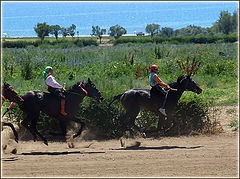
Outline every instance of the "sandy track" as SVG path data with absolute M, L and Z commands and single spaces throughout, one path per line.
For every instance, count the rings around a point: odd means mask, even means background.
M 202 135 L 183 137 L 164 137 L 156 139 L 150 138 L 145 139 L 141 138 L 134 140 L 129 138 L 126 144 L 130 145 L 136 141 L 140 141 L 141 145 L 137 148 L 133 148 L 125 149 L 121 147 L 119 140 L 97 141 L 84 141 L 80 139 L 75 140 L 75 148 L 69 148 L 66 142 L 49 142 L 49 146 L 45 146 L 42 142 L 22 141 L 16 144 L 5 129 L 2 133 L 2 148 L 7 143 L 7 147 L 4 154 L 2 151 L 2 177 L 96 177 L 188 177 L 228 177 L 235 178 L 239 177 L 239 155 L 238 151 L 239 147 L 239 137 L 238 133 L 233 133 L 231 128 L 227 125 L 234 119 L 237 119 L 238 110 L 238 106 L 221 106 L 216 119 L 220 122 L 224 132 L 218 135 Z M 13 148 L 17 148 L 17 154 L 10 154 Z
M 220 135 L 181 137 L 173 137 L 154 139 L 138 139 L 141 143 L 141 147 L 126 149 L 121 148 L 119 140 L 97 141 L 80 141 L 75 143 L 77 147 L 70 149 L 66 143 L 57 142 L 53 142 L 46 146 L 40 142 L 27 142 L 19 141 L 17 154 L 2 154 L 2 176 L 5 177 L 235 177 L 239 176 L 238 167 L 238 134 L 233 134 L 225 133 Z M 127 144 L 131 144 L 134 139 L 128 139 Z

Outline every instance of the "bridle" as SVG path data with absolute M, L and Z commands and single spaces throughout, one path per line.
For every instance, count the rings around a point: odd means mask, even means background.
M 6 99 L 2 94 L 1 96 L 4 102 L 5 100 L 6 102 Z
M 88 93 L 81 85 L 82 85 L 82 81 L 78 86 L 80 89 L 81 87 L 81 89 L 85 94 L 87 97 Z M 81 96 L 83 95 L 75 92 L 67 91 L 65 92 L 71 94 Z
M 88 93 L 81 85 L 82 85 L 82 82 L 81 82 L 78 87 L 79 87 L 83 90 L 87 97 Z

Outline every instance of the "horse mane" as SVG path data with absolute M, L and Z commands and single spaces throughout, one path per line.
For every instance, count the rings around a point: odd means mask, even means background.
M 71 87 L 69 87 L 71 88 L 66 91 L 71 91 L 69 92 L 74 91 L 75 91 L 76 87 L 77 89 L 78 87 L 81 82 L 82 81 L 78 82 Z M 83 81 L 82 83 L 84 83 Z
M 169 83 L 169 86 L 173 88 L 176 88 L 181 80 L 184 78 L 184 75 L 182 75 L 178 77 L 177 81 L 176 81 Z

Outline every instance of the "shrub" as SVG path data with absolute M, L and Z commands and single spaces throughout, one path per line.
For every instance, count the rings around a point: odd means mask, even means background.
M 32 42 L 24 41 L 4 41 L 3 44 L 3 48 L 25 48 L 29 45 L 32 45 Z

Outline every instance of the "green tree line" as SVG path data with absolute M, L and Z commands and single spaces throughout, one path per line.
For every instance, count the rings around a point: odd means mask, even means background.
M 238 12 L 234 11 L 232 15 L 227 11 L 221 11 L 219 18 L 213 25 L 212 27 L 203 28 L 199 26 L 191 25 L 184 28 L 178 29 L 175 30 L 169 27 L 164 27 L 160 29 L 160 24 L 149 24 L 145 27 L 145 31 L 150 34 L 151 37 L 156 36 L 164 37 L 181 36 L 193 36 L 201 34 L 203 35 L 226 34 L 235 33 L 237 32 L 238 22 Z M 63 37 L 70 36 L 74 37 L 76 33 L 79 35 L 79 31 L 76 32 L 76 25 L 73 24 L 69 27 L 61 27 L 58 25 L 49 25 L 45 22 L 41 23 L 38 23 L 34 29 L 40 39 L 44 41 L 44 37 L 50 34 L 54 35 L 57 40 L 61 33 Z M 108 29 L 108 34 L 116 39 L 127 33 L 127 30 L 123 27 L 117 24 L 118 25 L 112 26 Z M 95 36 L 99 38 L 101 43 L 102 36 L 107 33 L 107 29 L 102 28 L 99 26 L 92 26 L 92 33 L 89 35 Z

